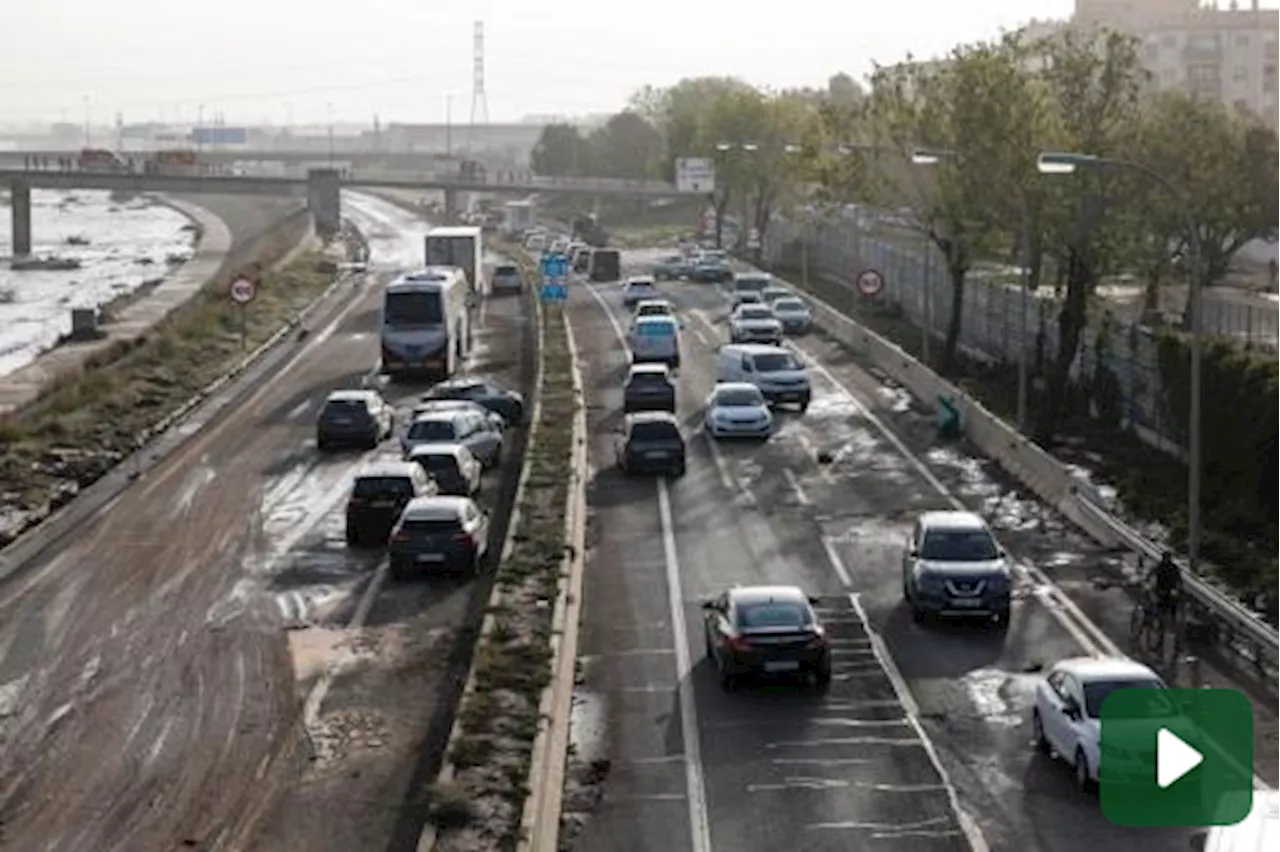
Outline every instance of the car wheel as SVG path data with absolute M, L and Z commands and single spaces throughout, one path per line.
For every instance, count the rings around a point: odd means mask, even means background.
M 927 614 L 924 609 L 913 602 L 909 602 L 910 604 L 912 618 L 914 622 L 919 624 L 924 622 Z
M 825 691 L 830 685 L 832 674 L 830 660 L 818 664 L 813 673 L 815 686 L 820 690 Z
M 1087 792 L 1091 786 L 1091 782 L 1088 762 L 1081 748 L 1077 748 L 1075 759 L 1075 786 L 1082 792 Z
M 1043 754 L 1049 754 L 1051 750 L 1047 738 L 1044 732 L 1043 723 L 1040 715 L 1038 711 L 1033 711 L 1032 723 L 1033 731 L 1033 743 L 1036 749 Z
M 673 473 L 676 478 L 679 478 L 684 476 L 686 472 L 686 465 L 684 461 L 681 461 L 674 469 Z
M 362 542 L 358 530 L 352 527 L 348 526 L 345 531 L 345 540 L 348 547 L 360 547 Z
M 804 403 L 799 406 L 798 410 L 801 415 L 803 415 L 807 412 L 809 405 L 808 403 Z
M 330 447 L 329 442 L 325 439 L 317 436 L 316 444 L 317 450 L 323 453 L 328 451 Z

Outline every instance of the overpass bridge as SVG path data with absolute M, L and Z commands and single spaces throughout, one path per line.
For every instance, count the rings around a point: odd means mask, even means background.
M 443 160 L 459 160 L 440 152 L 406 151 L 379 151 L 362 148 L 350 150 L 280 149 L 244 149 L 236 150 L 203 148 L 195 152 L 199 161 L 204 164 L 227 165 L 238 163 L 275 163 L 287 165 L 309 165 L 314 168 L 329 164 L 336 168 L 346 164 L 358 168 L 382 166 L 392 168 L 415 169 L 429 169 Z M 79 150 L 0 150 L 0 168 L 26 168 L 33 163 L 54 163 L 78 156 Z M 121 157 L 134 160 L 140 171 L 142 162 L 154 161 L 161 151 L 157 149 L 119 152 Z
M 386 188 L 444 191 L 446 209 L 457 209 L 457 192 L 523 195 L 538 193 L 592 197 L 675 198 L 690 195 L 663 181 L 587 178 L 531 177 L 515 180 L 503 180 L 504 174 L 469 177 L 450 175 L 379 177 L 346 176 L 337 169 L 313 169 L 304 177 L 217 176 L 91 171 L 65 171 L 0 168 L 0 184 L 9 186 L 12 211 L 12 254 L 17 257 L 31 254 L 31 189 L 89 189 L 125 192 L 210 193 L 238 195 L 305 195 L 319 234 L 336 233 L 341 219 L 341 189 Z

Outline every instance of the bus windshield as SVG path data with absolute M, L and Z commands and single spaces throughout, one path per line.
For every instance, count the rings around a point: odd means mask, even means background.
M 384 307 L 384 324 L 390 327 L 405 328 L 437 326 L 443 323 L 440 294 L 436 292 L 399 292 L 387 294 Z

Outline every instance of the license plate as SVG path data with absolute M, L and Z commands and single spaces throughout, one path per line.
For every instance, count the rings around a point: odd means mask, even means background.
M 799 666 L 799 661 L 769 661 L 764 664 L 764 671 L 771 673 L 793 671 L 798 670 Z
M 951 605 L 956 608 L 973 609 L 979 608 L 982 604 L 981 599 L 955 599 L 951 601 Z
M 644 458 L 654 460 L 664 459 L 667 458 L 667 453 L 663 452 L 652 451 L 644 453 Z
M 800 399 L 801 395 L 793 392 L 783 393 L 779 394 L 779 399 L 786 401 L 796 401 Z
M 395 501 L 376 501 L 371 504 L 371 508 L 380 509 L 389 509 L 395 506 Z
M 419 563 L 439 563 L 444 561 L 444 556 L 440 554 L 431 553 L 433 554 L 418 554 L 415 560 Z

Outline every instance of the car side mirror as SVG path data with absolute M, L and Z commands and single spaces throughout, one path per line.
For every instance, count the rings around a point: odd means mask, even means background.
M 711 600 L 706 600 L 701 603 L 701 609 L 709 611 L 717 611 L 718 607 L 715 601 Z
M 916 548 L 913 547 L 908 549 L 908 556 L 911 558 L 919 558 L 921 552 Z
M 1069 700 L 1064 703 L 1063 712 L 1066 717 L 1074 721 L 1079 721 L 1081 717 L 1081 711 L 1079 705 L 1073 700 Z
M 998 547 L 997 550 L 997 557 L 1000 559 L 1007 559 L 1009 555 L 1008 551 L 1002 547 Z

